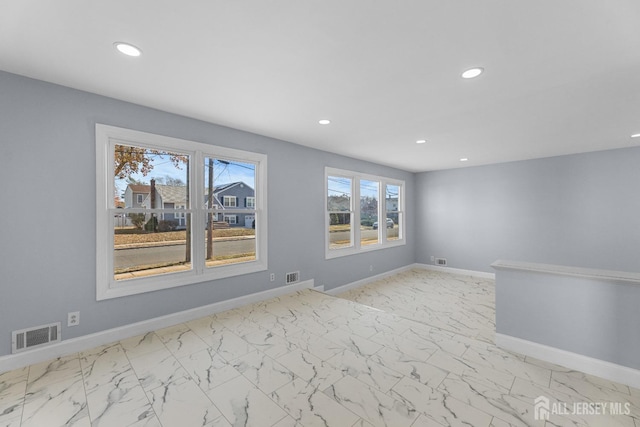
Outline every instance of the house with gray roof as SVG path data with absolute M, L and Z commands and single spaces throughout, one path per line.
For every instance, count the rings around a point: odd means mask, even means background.
M 214 191 L 212 205 L 213 207 L 222 211 L 217 214 L 216 220 L 226 222 L 232 226 L 241 226 L 249 228 L 253 227 L 255 218 L 255 212 L 246 213 L 236 212 L 239 210 L 255 210 L 255 190 L 250 186 L 243 182 L 234 182 L 213 187 Z M 208 200 L 205 200 L 205 206 L 209 206 Z M 232 210 L 235 212 L 222 212 L 225 210 Z
M 220 222 L 225 222 L 232 226 L 241 226 L 249 228 L 253 227 L 255 216 L 254 212 L 248 213 L 236 212 L 243 209 L 251 210 L 255 209 L 255 189 L 243 182 L 234 182 L 214 187 L 213 199 L 211 204 L 213 208 L 220 210 L 213 220 Z M 125 191 L 124 198 L 126 207 L 154 209 L 185 209 L 187 205 L 186 185 L 177 186 L 157 184 L 151 179 L 151 185 L 130 184 Z M 175 221 L 178 228 L 184 228 L 186 224 L 186 215 L 182 213 L 162 213 L 158 220 Z M 209 206 L 208 196 L 204 198 L 205 207 Z M 227 209 L 234 212 L 222 212 Z M 152 191 L 155 187 L 155 197 Z

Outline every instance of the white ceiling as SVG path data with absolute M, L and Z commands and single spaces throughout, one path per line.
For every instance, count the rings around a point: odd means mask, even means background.
M 426 171 L 640 145 L 640 138 L 629 138 L 640 131 L 640 0 L 351 0 L 0 0 L 0 69 L 300 144 L 413 171 Z M 124 57 L 113 48 L 115 41 L 128 41 L 144 51 L 140 58 Z M 485 67 L 485 73 L 474 80 L 460 79 L 461 72 L 473 66 Z M 316 122 L 324 117 L 333 122 L 325 127 Z M 416 145 L 417 139 L 428 139 L 426 144 Z

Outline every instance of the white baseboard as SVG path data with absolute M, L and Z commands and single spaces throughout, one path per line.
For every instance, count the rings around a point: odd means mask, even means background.
M 495 342 L 498 347 L 559 365 L 616 382 L 640 389 L 640 370 L 635 369 L 579 354 L 533 342 L 515 337 L 507 335 L 496 333 Z
M 453 274 L 462 275 L 495 280 L 495 274 L 491 273 L 445 267 L 431 265 L 427 264 L 415 263 L 373 276 L 331 289 L 326 291 L 327 294 L 336 295 L 368 284 L 394 275 L 415 269 L 420 269 L 436 271 Z
M 378 280 L 393 276 L 400 273 L 411 270 L 416 265 L 412 264 L 406 266 L 383 273 L 365 278 L 351 283 L 327 290 L 325 293 L 332 295 L 336 295 L 350 290 L 355 289 Z
M 421 268 L 429 270 L 461 275 L 476 277 L 495 280 L 495 273 L 491 273 L 471 270 L 467 270 L 448 267 L 439 266 L 428 264 L 423 264 L 417 263 L 413 265 L 416 268 Z
M 287 294 L 300 290 L 314 288 L 314 279 L 301 282 L 243 296 L 147 320 L 63 341 L 52 345 L 15 354 L 0 357 L 0 373 L 74 353 L 90 349 L 99 346 L 192 320 L 216 313 Z

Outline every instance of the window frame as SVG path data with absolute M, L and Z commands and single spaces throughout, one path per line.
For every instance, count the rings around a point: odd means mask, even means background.
M 178 211 L 174 214 L 174 218 L 177 219 L 182 219 L 186 220 L 186 216 L 185 212 L 179 212 L 182 210 L 186 210 L 186 205 L 180 204 L 176 204 L 175 206 L 174 204 L 174 209 Z
M 101 300 L 143 293 L 268 270 L 267 235 L 267 155 L 224 147 L 96 123 L 96 299 Z M 114 146 L 122 144 L 177 153 L 190 156 L 189 180 L 190 208 L 170 210 L 163 213 L 174 213 L 179 210 L 184 216 L 191 215 L 192 230 L 196 229 L 195 224 L 203 224 L 202 233 L 192 232 L 191 247 L 191 269 L 187 271 L 175 272 L 115 281 L 113 268 L 114 252 L 114 216 L 116 209 L 113 196 L 115 187 L 114 178 Z M 255 189 L 256 205 L 253 211 L 256 218 L 256 260 L 213 267 L 207 267 L 205 263 L 205 229 L 207 210 L 205 206 L 204 187 L 204 160 L 207 156 L 255 164 Z M 160 210 L 146 210 L 149 213 Z
M 405 230 L 406 219 L 405 208 L 405 181 L 387 177 L 340 169 L 326 166 L 324 177 L 325 259 L 330 259 L 400 246 L 406 245 Z M 328 179 L 331 176 L 351 179 L 351 245 L 347 247 L 335 248 L 330 248 L 330 239 L 329 235 L 330 219 L 328 207 Z M 378 243 L 362 245 L 360 224 L 361 220 L 360 193 L 361 180 L 378 181 Z M 399 226 L 399 238 L 388 241 L 386 226 L 386 199 L 385 194 L 387 185 L 394 185 L 399 187 L 398 212 L 401 219 Z M 383 217 L 383 226 L 379 225 Z
M 225 195 L 223 197 L 223 207 L 226 208 L 238 208 L 237 203 L 237 196 L 233 196 Z M 233 204 L 229 203 L 233 200 Z

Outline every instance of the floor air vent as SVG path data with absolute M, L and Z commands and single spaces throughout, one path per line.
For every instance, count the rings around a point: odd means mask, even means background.
M 44 325 L 32 328 L 15 331 L 12 332 L 12 353 L 16 353 L 60 341 L 60 334 L 61 322 Z
M 436 258 L 435 260 L 435 264 L 438 266 L 447 266 L 447 260 L 443 258 Z
M 286 284 L 290 284 L 295 283 L 299 281 L 299 276 L 300 272 L 298 271 L 294 272 L 291 272 L 286 274 Z

